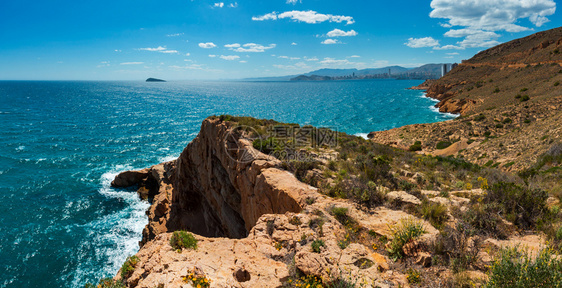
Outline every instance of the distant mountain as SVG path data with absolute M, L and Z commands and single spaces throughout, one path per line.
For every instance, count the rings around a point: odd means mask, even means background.
M 268 77 L 248 78 L 242 80 L 244 81 L 323 81 L 334 80 L 357 79 L 355 80 L 368 79 L 395 78 L 400 79 L 439 79 L 442 75 L 442 68 L 443 64 L 428 64 L 415 68 L 407 68 L 399 66 L 390 66 L 381 68 L 355 69 L 337 69 L 325 68 L 298 75 L 293 75 L 274 77 Z M 448 70 L 451 70 L 452 64 L 447 63 Z M 388 74 L 390 69 L 390 75 Z
M 290 79 L 290 81 L 324 81 L 333 80 L 333 77 L 327 76 L 312 75 L 308 76 L 304 75 L 301 75 Z

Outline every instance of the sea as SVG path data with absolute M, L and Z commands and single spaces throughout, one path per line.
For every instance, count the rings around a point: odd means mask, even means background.
M 452 119 L 454 115 L 439 113 L 433 106 L 436 101 L 423 96 L 423 92 L 405 89 L 423 81 L 386 79 L 382 80 L 314 82 L 209 82 L 177 81 L 158 83 L 138 81 L 123 82 L 59 81 L 0 81 L 0 287 L 83 287 L 85 283 L 115 275 L 127 256 L 137 253 L 142 229 L 147 223 L 145 212 L 150 203 L 140 200 L 134 191 L 110 188 L 110 181 L 121 171 L 143 168 L 178 157 L 182 150 L 198 134 L 201 123 L 208 116 L 225 114 L 272 119 L 279 121 L 326 127 L 364 137 L 370 132 L 399 127 L 407 124 L 437 122 Z

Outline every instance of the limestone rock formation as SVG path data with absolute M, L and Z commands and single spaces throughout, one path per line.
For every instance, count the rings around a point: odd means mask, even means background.
M 407 285 L 401 273 L 386 273 L 390 268 L 386 258 L 367 243 L 351 243 L 342 249 L 340 242 L 349 230 L 330 213 L 334 207 L 345 209 L 347 217 L 354 220 L 364 234 L 368 231 L 391 239 L 390 227 L 405 218 L 414 216 L 402 211 L 381 207 L 366 210 L 349 201 L 333 199 L 318 193 L 317 189 L 298 181 L 293 174 L 279 169 L 279 161 L 256 150 L 236 129 L 217 119 L 208 119 L 203 122 L 199 135 L 188 145 L 177 160 L 161 164 L 139 171 L 122 172 L 112 184 L 119 187 L 137 185 L 153 192 L 152 204 L 147 212 L 149 223 L 143 231 L 142 247 L 136 256 L 140 258 L 134 271 L 125 281 L 129 287 L 182 287 L 186 284 L 183 277 L 194 271 L 212 281 L 211 287 L 280 287 L 294 268 L 308 275 L 322 277 L 327 280 L 337 280 L 345 270 L 360 281 L 384 287 L 395 284 Z M 171 231 L 186 230 L 193 232 L 198 242 L 196 250 L 184 249 L 179 253 L 170 246 Z M 420 220 L 428 232 L 420 241 L 431 241 L 439 232 L 425 221 Z M 318 252 L 312 248 L 313 241 L 323 241 Z M 428 264 L 425 258 L 421 263 Z

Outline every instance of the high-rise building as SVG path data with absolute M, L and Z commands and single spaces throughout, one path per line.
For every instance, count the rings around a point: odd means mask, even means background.
M 444 76 L 448 71 L 447 64 L 443 64 L 442 69 L 442 76 Z

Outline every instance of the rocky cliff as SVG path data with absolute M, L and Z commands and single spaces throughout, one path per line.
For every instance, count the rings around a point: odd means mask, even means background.
M 480 165 L 492 166 L 509 171 L 519 171 L 529 168 L 556 143 L 560 142 L 560 127 L 562 88 L 562 28 L 556 28 L 511 41 L 486 50 L 465 61 L 440 79 L 428 81 L 415 88 L 426 90 L 426 95 L 441 101 L 435 105 L 442 112 L 459 114 L 460 118 L 439 123 L 410 125 L 386 131 L 373 132 L 368 135 L 376 142 L 407 149 L 417 141 L 421 144 L 421 151 L 426 154 L 453 156 L 458 156 Z M 436 149 L 439 142 L 455 144 L 446 149 Z
M 532 101 L 539 101 L 560 95 L 560 89 L 553 84 L 562 79 L 562 27 L 540 32 L 493 47 L 479 53 L 472 58 L 462 63 L 443 77 L 427 85 L 422 84 L 427 90 L 427 96 L 439 100 L 437 106 L 441 112 L 446 112 L 467 115 L 478 113 L 490 108 L 508 105 L 517 105 L 519 98 L 515 98 L 516 95 L 528 95 Z
M 468 211 L 471 204 L 470 198 L 486 195 L 481 189 L 456 191 L 454 195 L 445 195 L 438 191 L 422 190 L 417 192 L 393 191 L 383 187 L 376 187 L 377 194 L 383 196 L 378 205 L 367 205 L 341 198 L 346 196 L 328 197 L 317 189 L 298 180 L 295 175 L 285 170 L 284 162 L 256 150 L 251 142 L 253 129 L 241 128 L 237 122 L 211 116 L 203 122 L 200 133 L 184 150 L 178 159 L 138 171 L 129 171 L 119 174 L 111 184 L 116 187 L 138 186 L 138 195 L 151 201 L 140 250 L 133 261 L 124 266 L 114 279 L 130 287 L 198 287 L 196 283 L 210 283 L 210 287 L 304 287 L 311 283 L 332 287 L 353 283 L 367 287 L 407 287 L 416 280 L 409 274 L 412 268 L 423 269 L 425 285 L 439 285 L 453 281 L 451 271 L 433 260 L 443 256 L 433 255 L 440 233 L 432 223 L 421 219 L 419 211 L 435 206 L 444 207 L 443 225 L 454 228 L 460 220 L 455 211 Z M 464 238 L 463 247 L 479 257 L 466 267 L 465 279 L 485 279 L 491 258 L 486 251 L 496 250 L 500 247 L 529 244 L 534 252 L 544 247 L 544 240 L 536 236 L 519 236 L 510 223 L 504 220 L 508 239 L 502 240 L 485 237 L 485 247 L 473 243 L 480 243 L 474 236 L 470 243 Z M 197 243 L 195 249 L 178 249 L 171 246 L 172 231 L 186 230 L 194 234 Z M 421 235 L 406 240 L 397 248 L 392 248 L 402 239 L 396 231 L 413 223 L 417 226 Z M 360 180 L 353 175 L 344 178 L 333 176 L 322 181 L 334 189 Z M 414 168 L 404 164 L 398 171 L 405 179 L 427 177 L 419 173 L 411 173 L 404 170 Z M 376 183 L 368 183 L 369 188 L 342 188 L 344 193 L 366 192 Z M 309 168 L 306 175 L 317 173 L 328 175 L 328 171 Z M 329 169 L 330 161 L 326 162 L 320 169 Z M 451 248 L 460 245 L 454 237 Z M 397 255 L 405 257 L 397 261 L 390 260 Z M 358 199 L 367 199 L 364 193 Z
M 374 251 L 369 244 L 352 244 L 344 250 L 338 247 L 338 238 L 344 237 L 347 228 L 329 213 L 335 207 L 346 209 L 349 219 L 354 219 L 365 234 L 369 231 L 385 237 L 391 237 L 389 227 L 403 219 L 413 216 L 399 210 L 395 211 L 382 207 L 366 211 L 348 201 L 331 199 L 318 193 L 317 189 L 301 182 L 292 174 L 279 168 L 281 161 L 255 150 L 243 134 L 228 122 L 210 118 L 203 122 L 200 133 L 184 150 L 178 159 L 138 171 L 129 171 L 119 174 L 111 184 L 116 187 L 139 186 L 139 195 L 153 201 L 148 213 L 149 222 L 143 232 L 142 247 L 136 256 L 140 259 L 131 275 L 125 281 L 129 287 L 184 287 L 186 274 L 195 273 L 212 281 L 211 287 L 281 287 L 289 278 L 291 269 L 297 269 L 307 275 L 337 280 L 343 271 L 362 281 L 379 284 L 383 287 L 396 284 L 408 285 L 402 273 L 382 273 L 389 269 L 386 257 Z M 186 230 L 194 233 L 198 241 L 198 249 L 177 252 L 169 244 L 171 231 Z M 434 238 L 438 231 L 426 222 L 422 222 L 428 232 L 423 239 Z M 311 243 L 316 240 L 322 240 L 324 244 L 319 254 L 311 251 Z

